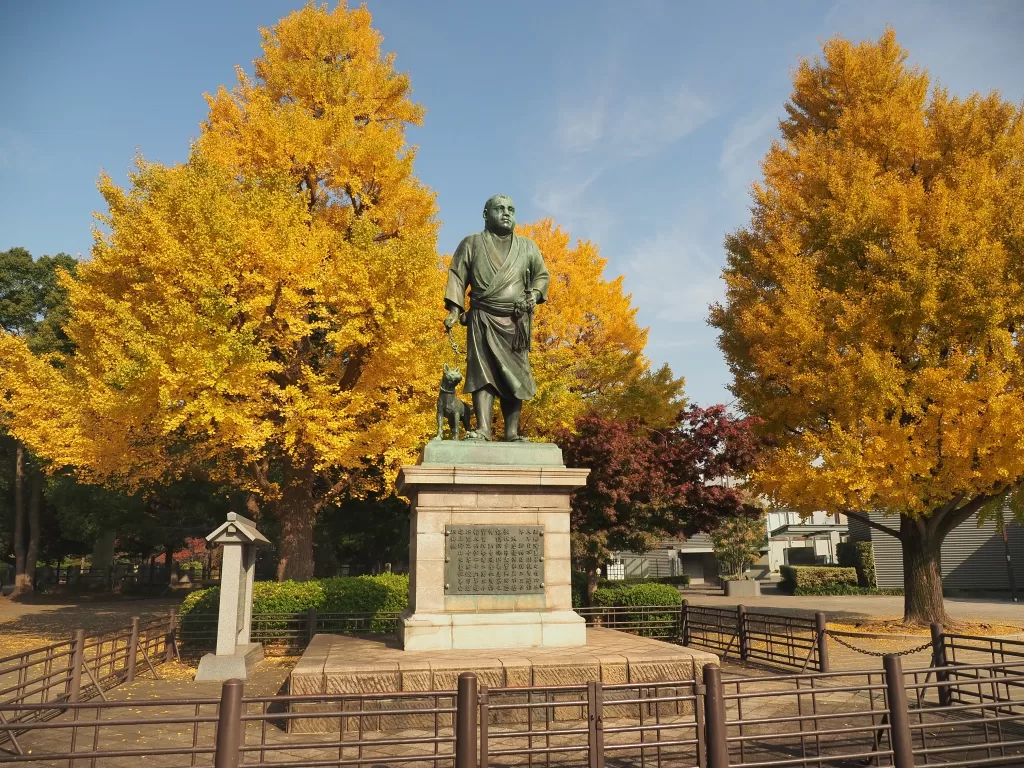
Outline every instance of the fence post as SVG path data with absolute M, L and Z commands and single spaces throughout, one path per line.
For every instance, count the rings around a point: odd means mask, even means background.
M 681 625 L 680 632 L 681 644 L 686 647 L 689 643 L 689 631 L 688 612 L 689 604 L 687 599 L 683 599 L 681 603 L 680 617 Z
M 459 675 L 458 682 L 456 711 L 455 744 L 455 768 L 476 768 L 478 684 L 477 677 L 473 672 L 464 672 Z
M 177 618 L 176 609 L 173 607 L 169 609 L 168 622 L 168 630 L 165 639 L 165 662 L 170 664 L 174 659 L 174 653 L 176 646 L 176 640 Z
M 131 625 L 130 636 L 127 650 L 126 671 L 126 682 L 130 683 L 134 681 L 136 672 L 136 666 L 139 643 L 139 624 L 140 620 L 138 616 L 131 617 Z
M 946 654 L 944 631 L 942 624 L 934 621 L 930 626 L 932 647 L 932 667 L 937 668 L 949 666 Z M 952 706 L 952 689 L 947 685 L 941 685 L 949 682 L 949 672 L 941 671 L 936 671 L 936 679 L 940 684 L 937 688 L 940 706 Z
M 307 646 L 312 642 L 316 632 L 317 620 L 317 609 L 314 607 L 310 607 L 307 612 L 306 622 L 307 636 Z
M 604 768 L 603 692 L 602 682 L 588 682 L 587 696 L 588 700 L 588 768 Z
M 819 671 L 824 672 L 830 672 L 829 651 L 828 646 L 827 623 L 826 615 L 822 612 L 815 612 L 815 630 L 819 667 Z
M 73 649 L 69 664 L 71 665 L 68 692 L 68 700 L 71 704 L 79 702 L 80 698 L 82 671 L 84 664 L 84 656 L 85 634 L 84 629 L 79 629 L 75 631 L 73 638 Z
M 887 702 L 889 711 L 890 743 L 893 753 L 893 768 L 914 768 L 913 748 L 907 694 L 904 681 L 901 659 L 898 655 L 890 654 L 883 657 L 883 665 L 885 673 Z
M 707 745 L 707 768 L 729 768 L 729 754 L 727 738 L 726 709 L 721 674 L 721 667 L 709 664 L 703 667 L 703 678 L 705 689 L 705 733 Z
M 737 605 L 736 610 L 737 634 L 740 660 L 747 660 L 749 653 L 749 647 L 746 629 L 745 608 L 743 605 Z
M 479 757 L 478 768 L 488 768 L 489 758 L 489 718 L 490 720 L 488 687 L 482 684 L 479 688 Z
M 214 768 L 237 768 L 240 762 L 243 735 L 242 724 L 244 682 L 238 679 L 231 679 L 223 683 L 219 710 L 215 749 Z

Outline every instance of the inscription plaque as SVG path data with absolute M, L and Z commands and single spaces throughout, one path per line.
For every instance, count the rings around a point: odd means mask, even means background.
M 446 525 L 445 530 L 445 594 L 453 595 L 508 594 L 544 593 L 543 526 L 535 525 Z

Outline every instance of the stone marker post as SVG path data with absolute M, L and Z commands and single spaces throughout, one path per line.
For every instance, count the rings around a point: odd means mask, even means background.
M 234 678 L 246 679 L 253 664 L 262 658 L 262 646 L 258 643 L 252 643 L 250 638 L 256 545 L 270 543 L 256 528 L 254 522 L 235 513 L 228 513 L 226 522 L 206 537 L 208 544 L 219 544 L 223 547 L 216 652 L 202 657 L 195 680 L 223 681 Z

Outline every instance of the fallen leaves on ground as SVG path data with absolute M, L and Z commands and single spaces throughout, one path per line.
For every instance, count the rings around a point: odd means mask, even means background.
M 829 621 L 828 628 L 835 631 L 923 636 L 931 635 L 929 626 L 905 624 L 901 618 L 886 618 L 847 623 Z M 953 631 L 959 634 L 982 636 L 997 636 L 1018 634 L 1024 632 L 1024 625 L 999 622 L 982 622 L 974 620 L 956 620 L 944 628 L 948 631 Z
M 52 645 L 61 640 L 50 637 L 35 635 L 15 635 L 4 633 L 0 635 L 0 658 L 29 652 Z

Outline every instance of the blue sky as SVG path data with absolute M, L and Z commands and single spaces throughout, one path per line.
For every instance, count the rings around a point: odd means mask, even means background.
M 853 39 L 877 38 L 890 23 L 913 60 L 957 94 L 998 89 L 1012 101 L 1024 100 L 1024 3 L 1013 0 L 861 2 L 712 2 L 576 0 L 505 2 L 370 0 L 374 20 L 428 112 L 424 126 L 410 131 L 410 141 L 419 146 L 417 174 L 439 194 L 442 252 L 451 252 L 461 237 L 480 228 L 482 201 L 499 190 L 514 197 L 521 222 L 551 216 L 577 237 L 595 240 L 609 261 L 609 274 L 623 274 L 644 325 L 651 327 L 648 356 L 686 377 L 689 397 L 703 404 L 729 401 L 729 374 L 705 320 L 707 305 L 721 295 L 722 237 L 747 221 L 750 184 L 777 129 L 797 58 L 818 55 L 821 42 L 837 33 Z M 64 252 L 89 256 L 92 213 L 103 205 L 94 185 L 101 168 L 122 182 L 136 152 L 165 163 L 183 161 L 206 110 L 203 93 L 234 82 L 234 65 L 249 67 L 259 52 L 258 27 L 271 25 L 301 3 L 280 0 L 52 2 L 0 3 L 0 250 L 22 245 L 36 255 Z

